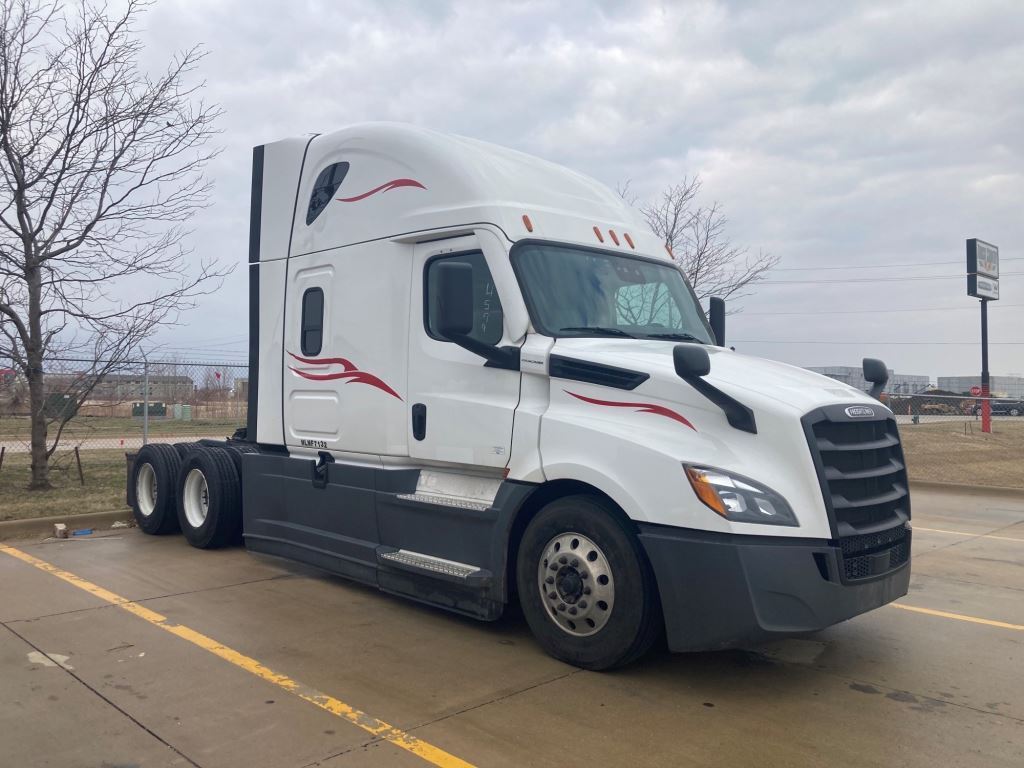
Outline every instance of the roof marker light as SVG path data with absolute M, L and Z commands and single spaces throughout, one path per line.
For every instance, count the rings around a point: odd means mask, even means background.
M 522 219 L 524 225 L 527 231 L 531 233 L 533 232 L 533 226 L 531 220 L 527 214 L 523 214 Z
M 604 243 L 604 238 L 600 230 L 597 226 L 593 226 L 593 230 L 599 242 Z
M 633 241 L 628 233 L 624 233 L 623 236 L 627 243 L 631 249 L 635 249 L 635 246 Z
M 614 244 L 617 246 L 620 244 L 617 236 L 614 230 L 609 229 L 609 234 Z

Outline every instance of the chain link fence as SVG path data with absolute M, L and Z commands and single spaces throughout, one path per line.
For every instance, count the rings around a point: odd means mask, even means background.
M 1013 398 L 988 398 L 922 393 L 913 395 L 887 395 L 885 402 L 895 414 L 899 427 L 909 474 L 911 480 L 964 484 L 968 485 L 1024 488 L 1024 400 Z M 987 399 L 991 409 L 991 432 L 982 431 L 982 408 Z
M 47 361 L 44 377 L 46 415 L 49 422 L 48 439 L 51 443 L 60 429 L 60 448 L 86 450 L 113 449 L 135 449 L 147 442 L 172 442 L 206 437 L 223 438 L 246 424 L 248 392 L 248 366 L 235 363 L 212 363 L 171 360 L 144 360 L 119 364 L 114 372 L 96 377 L 94 361 L 58 358 Z M 5 376 L 0 371 L 0 444 L 8 453 L 27 452 L 30 446 L 30 427 L 27 383 L 13 373 Z

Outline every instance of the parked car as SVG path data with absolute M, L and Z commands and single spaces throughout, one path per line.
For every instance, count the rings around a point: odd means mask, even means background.
M 1001 414 L 1016 417 L 1024 414 L 1024 401 L 1018 400 L 991 400 L 991 414 Z M 982 412 L 982 403 L 978 402 L 973 409 L 974 416 L 980 416 Z

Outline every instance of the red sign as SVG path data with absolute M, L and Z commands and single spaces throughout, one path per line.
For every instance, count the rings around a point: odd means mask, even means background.
M 970 392 L 972 396 L 980 396 L 982 391 L 980 386 L 975 386 L 971 387 Z

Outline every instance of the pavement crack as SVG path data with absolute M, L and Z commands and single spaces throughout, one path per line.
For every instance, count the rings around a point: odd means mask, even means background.
M 203 768 L 199 764 L 139 720 L 88 683 L 80 676 L 66 666 L 58 665 L 64 674 L 68 675 L 90 692 L 103 701 L 148 734 L 195 768 Z M 41 648 L 11 627 L 5 622 L 0 622 L 0 625 L 24 643 L 39 653 L 47 655 Z

